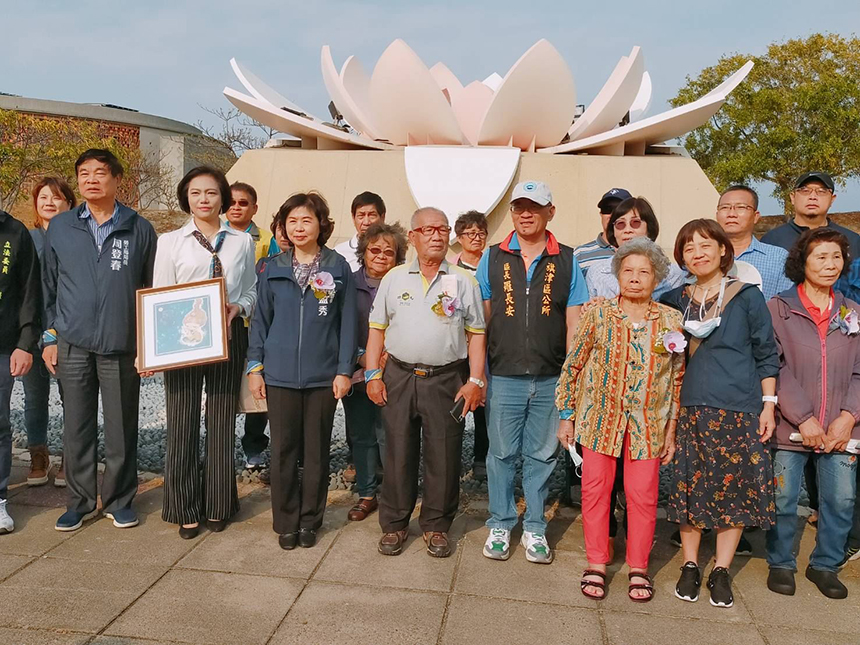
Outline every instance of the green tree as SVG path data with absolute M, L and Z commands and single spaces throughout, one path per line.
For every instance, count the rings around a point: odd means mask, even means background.
M 88 148 L 105 148 L 116 154 L 124 167 L 126 181 L 122 183 L 120 198 L 124 203 L 136 205 L 140 198 L 140 184 L 151 186 L 160 179 L 161 167 L 152 160 L 143 158 L 139 150 L 122 146 L 115 138 L 102 136 L 97 125 L 93 122 L 71 119 L 57 119 L 7 110 L 0 110 L 0 208 L 11 211 L 18 202 L 26 199 L 30 188 L 44 175 L 51 174 L 65 178 L 72 187 L 76 187 L 74 164 L 79 154 Z
M 734 54 L 721 57 L 715 66 L 706 68 L 695 78 L 688 77 L 686 84 L 670 102 L 674 106 L 684 105 L 710 91 L 749 59 L 756 63 L 749 76 L 728 98 L 725 104 L 709 122 L 681 139 L 685 147 L 719 190 L 733 183 L 769 181 L 776 185 L 772 195 L 782 202 L 787 214 L 790 208 L 788 197 L 794 179 L 807 170 L 822 170 L 830 173 L 841 186 L 848 179 L 860 176 L 860 39 L 830 34 L 816 34 L 806 38 L 771 44 L 763 56 Z

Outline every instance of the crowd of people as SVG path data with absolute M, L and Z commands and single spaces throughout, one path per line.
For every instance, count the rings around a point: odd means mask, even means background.
M 830 175 L 814 171 L 799 177 L 791 193 L 794 218 L 757 241 L 758 195 L 746 185 L 731 186 L 720 195 L 713 218 L 692 219 L 680 229 L 669 258 L 657 244 L 659 220 L 649 200 L 612 187 L 598 203 L 602 230 L 594 241 L 572 249 L 547 230 L 557 212 L 549 185 L 533 180 L 515 185 L 510 200 L 511 231 L 501 243 L 487 247 L 488 219 L 476 210 L 461 214 L 452 229 L 462 251 L 448 259 L 452 230 L 445 212 L 428 206 L 414 211 L 407 229 L 387 222 L 384 199 L 370 191 L 357 195 L 350 206 L 356 235 L 331 250 L 334 223 L 324 196 L 312 191 L 293 195 L 276 211 L 269 231 L 254 224 L 258 198 L 252 185 L 229 182 L 217 168 L 198 167 L 185 174 L 176 191 L 188 223 L 158 237 L 149 221 L 116 199 L 124 170 L 110 151 L 91 149 L 74 165 L 82 204 L 63 180 L 48 176 L 32 189 L 36 225 L 31 231 L 3 211 L 0 219 L 0 534 L 15 529 L 6 501 L 11 467 L 10 397 L 15 377 L 24 377 L 26 434 L 31 455 L 30 486 L 48 482 L 47 402 L 51 376 L 57 379 L 63 406 L 63 457 L 53 483 L 67 486 L 68 501 L 55 529 L 74 532 L 101 511 L 121 529 L 136 527 L 137 447 L 140 376 L 136 358 L 135 296 L 138 289 L 224 279 L 229 360 L 165 370 L 166 448 L 162 518 L 192 540 L 203 525 L 222 532 L 239 508 L 233 450 L 242 379 L 268 412 L 247 413 L 242 443 L 248 467 L 262 467 L 269 447 L 273 526 L 283 550 L 314 547 L 326 506 L 332 426 L 338 401 L 343 403 L 357 500 L 347 517 L 357 523 L 377 512 L 382 534 L 376 548 L 385 556 L 402 554 L 424 474 L 419 524 L 429 556 L 450 556 L 449 531 L 458 507 L 465 416 L 475 415 L 473 477 L 486 477 L 490 496 L 484 557 L 504 561 L 512 555 L 511 536 L 520 519 L 514 487 L 521 458 L 524 505 L 521 545 L 528 562 L 551 564 L 545 509 L 550 481 L 563 447 L 581 475 L 583 527 L 588 564 L 581 581 L 582 594 L 599 601 L 606 595 L 606 567 L 615 557 L 617 497 L 623 492 L 630 600 L 648 603 L 655 593 L 648 567 L 655 532 L 661 465 L 669 472 L 668 519 L 680 527 L 672 539 L 684 552 L 676 597 L 696 602 L 703 579 L 699 550 L 703 534 L 716 532 L 716 557 L 706 582 L 714 607 L 733 606 L 730 566 L 735 555 L 751 552 L 743 531 L 767 530 L 768 587 L 777 594 L 795 594 L 797 512 L 803 480 L 818 530 L 805 576 L 830 599 L 848 596 L 838 570 L 860 554 L 856 453 L 860 450 L 860 236 L 828 219 L 836 188 Z M 102 400 L 106 466 L 100 492 L 97 488 L 98 398 Z M 206 429 L 201 462 L 200 415 Z

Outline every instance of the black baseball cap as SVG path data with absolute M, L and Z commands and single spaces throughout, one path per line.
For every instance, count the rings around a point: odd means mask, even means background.
M 633 197 L 626 189 L 620 188 L 612 188 L 603 195 L 597 206 L 602 212 L 606 207 L 614 206 L 624 200 Z
M 831 176 L 824 172 L 813 171 L 802 174 L 795 182 L 794 187 L 796 189 L 800 188 L 807 183 L 811 181 L 818 181 L 822 183 L 831 191 L 835 191 L 835 185 Z

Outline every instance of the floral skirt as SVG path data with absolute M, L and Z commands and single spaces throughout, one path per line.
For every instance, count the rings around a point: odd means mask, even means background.
M 775 524 L 775 509 L 772 458 L 770 446 L 761 443 L 758 433 L 759 416 L 753 413 L 729 411 L 705 406 L 681 407 L 676 436 L 676 451 L 671 466 L 672 474 L 668 512 L 669 521 L 702 528 L 757 527 L 767 530 Z

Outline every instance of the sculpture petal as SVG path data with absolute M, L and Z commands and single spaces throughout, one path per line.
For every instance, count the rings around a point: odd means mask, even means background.
M 543 38 L 530 48 L 510 69 L 497 91 L 480 127 L 478 141 L 479 145 L 506 145 L 512 140 L 515 147 L 528 150 L 532 145 L 538 148 L 556 145 L 564 136 L 573 121 L 576 103 L 576 93 L 573 78 L 567 65 L 557 50 Z
M 462 84 L 453 72 L 442 62 L 437 62 L 434 66 L 430 68 L 430 72 L 440 89 L 447 92 L 450 99 L 450 103 L 453 105 L 458 94 L 464 89 Z
M 452 97 L 452 106 L 460 127 L 470 144 L 474 146 L 478 145 L 478 134 L 486 112 L 493 100 L 494 94 L 492 90 L 482 82 L 474 81 L 464 88 L 457 94 Z
M 247 68 L 242 65 L 234 58 L 231 58 L 230 63 L 238 79 L 250 94 L 259 100 L 268 102 L 278 108 L 285 107 L 301 112 L 304 111 L 268 85 Z
M 627 154 L 643 154 L 648 145 L 658 144 L 683 135 L 701 126 L 717 112 L 728 96 L 746 77 L 753 66 L 753 62 L 749 61 L 716 88 L 695 101 L 643 120 L 620 127 L 614 130 L 543 150 L 547 153 L 559 153 L 588 151 L 594 154 L 622 155 Z
M 569 138 L 573 141 L 604 132 L 612 129 L 618 125 L 627 113 L 635 98 L 641 84 L 644 71 L 644 60 L 640 47 L 635 46 L 629 56 L 623 57 L 617 65 L 601 90 L 582 115 L 568 130 Z
M 652 84 L 650 75 L 646 70 L 643 74 L 639 90 L 629 110 L 630 114 L 630 123 L 643 119 L 650 108 L 652 99 Z
M 330 49 L 327 45 L 322 47 L 321 56 L 321 65 L 324 83 L 331 99 L 349 124 L 355 129 L 371 139 L 379 138 L 378 132 L 371 122 L 371 117 L 365 113 L 348 92 L 340 75 L 338 74 L 331 55 Z M 360 75 L 364 72 L 357 60 L 352 69 L 348 69 L 349 60 L 344 65 L 344 78 L 349 78 L 350 83 L 358 88 L 362 82 Z M 362 100 L 367 98 L 361 95 L 362 90 L 358 89 L 357 94 Z
M 430 72 L 418 56 L 404 41 L 397 39 L 383 52 L 374 69 L 371 79 L 371 98 L 374 117 L 382 137 L 398 145 L 408 145 L 411 137 L 413 143 L 463 144 L 465 140 L 451 107 Z

